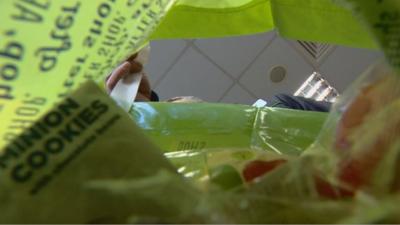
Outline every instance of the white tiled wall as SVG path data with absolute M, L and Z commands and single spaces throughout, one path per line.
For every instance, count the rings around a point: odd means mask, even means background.
M 294 49 L 293 43 L 280 37 L 274 32 L 256 35 L 218 39 L 190 40 L 172 40 L 156 41 L 151 44 L 152 49 L 149 63 L 146 69 L 153 87 L 159 95 L 162 100 L 177 96 L 195 96 L 211 102 L 218 102 L 251 104 L 258 98 L 268 99 L 278 93 L 293 93 L 313 71 L 318 71 L 336 88 L 341 92 L 353 80 L 372 63 L 382 56 L 380 52 L 370 50 L 336 47 L 324 61 L 317 65 L 311 65 L 304 55 Z M 276 66 L 284 66 L 287 71 L 286 79 L 280 83 L 271 83 L 269 76 L 270 70 Z

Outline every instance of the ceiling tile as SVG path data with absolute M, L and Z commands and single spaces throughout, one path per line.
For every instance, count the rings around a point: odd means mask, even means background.
M 257 99 L 252 96 L 248 92 L 238 85 L 235 85 L 225 96 L 220 102 L 225 103 L 241 104 L 252 105 Z
M 271 44 L 245 73 L 239 82 L 242 84 L 257 97 L 265 99 L 269 99 L 274 95 L 281 93 L 293 94 L 313 71 L 313 69 L 297 51 L 284 40 L 280 38 L 276 38 Z M 274 83 L 271 81 L 270 72 L 277 67 L 283 67 L 286 71 L 286 75 L 283 81 L 279 83 Z M 275 75 L 279 76 L 282 72 L 282 69 L 277 69 Z
M 334 87 L 341 93 L 347 86 L 367 69 L 369 65 L 373 64 L 374 62 L 383 57 L 382 53 L 378 51 L 341 47 L 337 47 L 335 51 L 331 53 L 328 57 L 320 67 L 320 72 L 323 77 Z
M 151 84 L 154 85 L 165 73 L 169 67 L 173 64 L 184 49 L 187 44 L 186 40 L 163 40 L 159 41 L 151 41 L 151 50 L 149 62 L 146 66 L 145 70 L 149 77 Z
M 182 57 L 166 75 L 164 79 L 159 84 L 156 89 L 162 100 L 164 100 L 178 96 L 193 96 L 198 97 L 206 101 L 217 102 L 231 85 L 233 82 L 226 74 L 210 62 L 202 55 L 190 47 Z
M 271 41 L 276 36 L 275 32 L 265 33 L 256 35 L 248 36 L 233 37 L 220 39 L 205 39 L 197 40 L 193 43 L 206 55 L 213 61 L 227 72 L 234 77 L 239 77 L 243 73 L 246 68 L 256 57 Z

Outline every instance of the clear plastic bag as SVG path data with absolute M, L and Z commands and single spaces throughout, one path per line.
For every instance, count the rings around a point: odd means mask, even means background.
M 187 151 L 187 158 L 169 157 L 172 162 L 180 168 L 181 173 L 185 175 L 196 170 L 190 160 L 193 153 L 197 152 L 199 157 L 195 160 L 198 168 L 201 160 L 202 176 L 192 178 L 208 183 L 201 187 L 208 187 L 201 198 L 200 216 L 205 222 L 222 223 L 387 223 L 400 223 L 398 204 L 399 195 L 399 162 L 400 142 L 398 136 L 400 132 L 399 112 L 400 106 L 400 78 L 385 63 L 381 62 L 371 67 L 347 90 L 335 104 L 320 134 L 310 148 L 299 155 L 276 154 L 271 151 L 264 152 L 251 149 L 209 149 L 201 151 Z M 241 159 L 234 157 L 235 153 L 241 155 Z M 239 174 L 240 182 L 236 179 Z
M 319 149 L 319 152 L 328 150 L 331 154 L 331 166 L 336 170 L 334 173 L 337 179 L 344 185 L 348 186 L 356 191 L 360 189 L 379 195 L 386 194 L 399 189 L 399 184 L 396 178 L 399 165 L 400 141 L 399 143 L 400 127 L 399 111 L 400 109 L 400 77 L 394 72 L 390 68 L 387 64 L 382 62 L 373 66 L 353 84 L 334 106 L 319 138 L 310 151 Z
M 267 197 L 264 207 L 272 207 L 273 203 L 266 203 L 272 198 L 281 203 L 278 211 L 283 214 L 287 213 L 288 220 L 277 215 L 273 220 L 261 220 L 261 222 L 274 222 L 281 221 L 314 223 L 374 223 L 378 222 L 391 223 L 400 223 L 399 211 L 397 206 L 399 197 L 400 147 L 400 121 L 399 117 L 400 101 L 400 78 L 387 64 L 380 62 L 369 69 L 343 94 L 333 108 L 319 136 L 310 148 L 305 151 L 301 156 L 288 159 L 286 163 L 260 176 L 259 182 L 252 184 L 245 194 L 240 197 L 246 199 L 250 196 L 257 196 L 261 199 Z M 321 215 L 331 215 L 329 219 Z

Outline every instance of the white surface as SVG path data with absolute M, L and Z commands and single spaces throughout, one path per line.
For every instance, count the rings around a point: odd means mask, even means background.
M 368 67 L 370 65 L 377 61 L 376 60 L 384 56 L 380 52 L 362 49 L 353 49 L 342 47 L 338 47 L 327 59 L 320 67 L 320 72 L 323 77 L 327 79 L 329 83 L 333 86 L 341 93 L 356 77 L 364 72 Z
M 189 49 L 185 54 L 185 56 L 179 60 L 172 70 L 167 73 L 166 76 L 156 88 L 156 90 L 159 95 L 161 100 L 165 100 L 177 96 L 193 96 L 198 97 L 206 101 L 216 102 L 231 85 L 234 82 L 226 75 L 199 53 L 193 49 Z
M 232 89 L 230 89 L 221 101 L 221 102 L 237 104 L 245 104 L 249 105 L 253 104 L 256 100 L 257 98 L 252 96 L 249 92 L 245 90 L 241 87 L 239 85 L 235 85 Z
M 161 99 L 185 95 L 192 95 L 209 101 L 233 103 L 252 104 L 257 98 L 265 99 L 279 92 L 290 93 L 297 89 L 314 71 L 319 71 L 332 84 L 341 91 L 373 62 L 382 55 L 376 51 L 341 47 L 337 47 L 321 64 L 313 65 L 291 45 L 285 40 L 276 36 L 275 32 L 252 36 L 248 36 L 219 39 L 191 40 L 165 40 L 152 43 L 152 55 L 147 70 L 154 89 L 159 93 Z M 283 64 L 288 67 L 288 77 L 284 82 L 276 84 L 271 83 L 268 76 L 269 68 Z
M 170 69 L 181 55 L 188 43 L 184 40 L 169 40 L 167 41 L 155 41 L 151 43 L 151 58 L 148 64 L 145 69 L 148 75 L 149 81 L 153 84 L 158 83 L 160 79 L 164 76 L 168 69 Z
M 313 68 L 299 55 L 299 53 L 292 48 L 283 39 L 275 39 L 272 43 L 246 72 L 240 80 L 239 82 L 243 84 L 247 89 L 252 91 L 257 97 L 265 99 L 270 99 L 273 95 L 281 93 L 294 93 L 299 88 L 306 78 L 313 72 Z M 287 71 L 285 79 L 279 83 L 273 83 L 270 79 L 270 70 L 278 65 L 283 66 Z
M 235 78 L 239 77 L 243 73 L 246 68 L 256 57 L 260 53 L 261 53 L 271 40 L 275 37 L 275 33 L 271 32 L 258 35 L 250 36 L 234 37 L 222 39 L 214 39 L 196 40 L 194 43 L 198 48 L 212 60 Z

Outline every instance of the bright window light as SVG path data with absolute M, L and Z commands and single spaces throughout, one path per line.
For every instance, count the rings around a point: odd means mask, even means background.
M 333 87 L 329 84 L 329 82 L 324 79 L 318 72 L 314 72 L 311 76 L 307 78 L 307 79 L 295 93 L 294 95 L 297 96 L 314 99 L 314 100 L 318 101 L 322 101 L 333 102 L 336 100 L 339 95 L 338 91 Z

